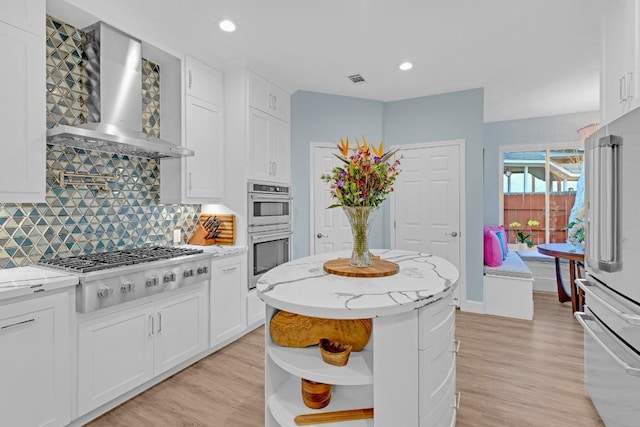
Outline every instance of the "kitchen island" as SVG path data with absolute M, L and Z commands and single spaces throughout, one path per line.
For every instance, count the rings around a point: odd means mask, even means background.
M 317 346 L 302 348 L 280 347 L 273 342 L 269 333 L 265 333 L 265 423 L 267 427 L 295 425 L 293 418 L 301 414 L 374 407 L 374 419 L 351 421 L 341 425 L 356 426 L 414 426 L 455 425 L 456 410 L 455 383 L 455 305 L 453 294 L 458 278 L 458 270 L 446 260 L 429 254 L 396 250 L 372 250 L 374 254 L 399 265 L 399 272 L 393 276 L 370 278 L 347 277 L 329 274 L 323 270 L 324 261 L 349 257 L 351 252 L 338 252 L 297 259 L 272 269 L 259 280 L 257 285 L 258 295 L 266 304 L 266 326 L 279 310 L 315 317 L 338 319 L 352 319 L 371 318 L 373 322 L 372 336 L 363 351 L 352 353 L 346 367 L 336 367 L 323 363 Z M 300 389 L 300 378 L 333 384 L 332 398 L 328 406 L 319 410 L 310 409 L 303 405 Z

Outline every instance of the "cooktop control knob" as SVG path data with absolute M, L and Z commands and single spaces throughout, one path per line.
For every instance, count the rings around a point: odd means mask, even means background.
M 194 272 L 193 269 L 188 269 L 184 271 L 183 276 L 186 277 L 190 277 L 194 276 Z
M 134 287 L 133 283 L 129 281 L 123 281 L 122 285 L 121 286 L 121 292 L 123 293 L 127 293 L 132 291 Z
M 105 298 L 111 296 L 113 293 L 113 289 L 105 286 L 101 286 L 98 291 L 97 294 L 99 298 Z
M 197 268 L 197 273 L 198 275 L 207 273 L 208 271 L 208 267 L 206 266 L 201 266 Z
M 147 278 L 146 281 L 146 287 L 148 287 L 157 286 L 159 283 L 158 277 L 154 276 L 153 277 Z
M 176 279 L 176 274 L 173 272 L 168 272 L 164 274 L 163 278 L 163 282 L 165 283 L 174 282 Z

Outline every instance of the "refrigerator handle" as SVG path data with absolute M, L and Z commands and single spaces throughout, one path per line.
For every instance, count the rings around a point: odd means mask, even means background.
M 612 272 L 621 270 L 620 253 L 620 148 L 623 138 L 613 135 L 609 135 L 598 139 L 598 153 L 597 166 L 599 179 L 597 201 L 598 206 L 597 223 L 597 230 L 599 245 L 597 260 L 598 268 L 603 271 Z
M 593 321 L 593 317 L 583 312 L 575 312 L 574 315 L 583 328 L 594 340 L 616 363 L 630 375 L 640 377 L 640 368 L 634 367 L 622 360 L 612 349 L 607 346 L 591 327 L 587 326 L 587 321 Z
M 617 316 L 627 323 L 636 326 L 640 326 L 640 316 L 628 314 L 623 312 L 606 301 L 589 288 L 601 288 L 598 284 L 585 279 L 576 279 L 575 281 L 578 287 L 584 291 L 586 296 L 587 301 L 592 300 L 596 301 L 610 312 Z

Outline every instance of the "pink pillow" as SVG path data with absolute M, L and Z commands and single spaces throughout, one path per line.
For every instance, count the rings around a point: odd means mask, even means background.
M 503 260 L 506 259 L 506 255 L 508 254 L 508 240 L 506 231 L 503 225 L 502 225 L 498 227 L 494 227 L 484 226 L 484 230 L 490 230 L 494 231 L 497 235 L 500 234 L 498 237 L 500 241 L 502 250 L 503 252 Z
M 484 260 L 485 264 L 491 267 L 496 267 L 501 265 L 503 260 L 502 253 L 502 248 L 499 240 L 495 232 L 489 229 L 484 232 Z

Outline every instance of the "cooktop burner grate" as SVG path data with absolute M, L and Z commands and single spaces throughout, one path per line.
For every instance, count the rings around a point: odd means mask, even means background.
M 61 269 L 72 272 L 85 273 L 119 267 L 122 266 L 167 259 L 194 254 L 202 253 L 203 249 L 192 249 L 184 248 L 155 246 L 155 247 L 129 249 L 100 253 L 41 260 L 38 264 Z

